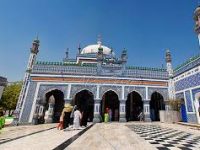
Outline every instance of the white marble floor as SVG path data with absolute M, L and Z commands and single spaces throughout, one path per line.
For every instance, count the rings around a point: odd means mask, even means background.
M 73 141 L 74 137 L 81 133 L 83 130 L 77 130 L 61 131 L 54 128 L 57 124 L 52 124 L 32 126 L 28 126 L 8 127 L 1 131 L 0 138 L 0 150 L 44 150 L 48 150 L 53 149 L 70 139 L 71 144 L 61 149 L 78 150 L 124 150 L 133 150 L 131 149 L 140 150 L 154 150 L 159 149 L 153 144 L 152 144 L 133 129 L 134 127 L 147 126 L 147 127 L 152 126 L 158 126 L 164 130 L 168 128 L 179 131 L 187 132 L 194 136 L 200 136 L 200 132 L 194 128 L 188 127 L 181 125 L 172 124 L 156 123 L 149 123 L 132 122 L 128 123 L 98 123 L 93 126 L 79 137 Z M 14 139 L 4 143 L 2 142 L 10 139 Z M 169 149 L 177 149 L 176 147 L 172 147 Z M 132 126 L 133 128 L 129 127 Z M 153 134 L 154 130 L 153 128 Z

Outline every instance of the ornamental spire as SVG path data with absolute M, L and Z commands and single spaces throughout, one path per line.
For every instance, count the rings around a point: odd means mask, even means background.
M 70 58 L 69 57 L 69 48 L 67 48 L 65 53 L 66 55 L 66 59 Z
M 38 35 L 36 38 L 32 43 L 31 53 L 37 54 L 39 52 L 39 48 L 40 42 L 38 38 Z
M 100 48 L 102 44 L 102 38 L 100 34 L 99 34 L 97 39 L 97 43 L 99 46 Z
M 167 49 L 166 52 L 166 61 L 167 63 L 171 63 L 172 61 L 171 54 L 169 49 Z

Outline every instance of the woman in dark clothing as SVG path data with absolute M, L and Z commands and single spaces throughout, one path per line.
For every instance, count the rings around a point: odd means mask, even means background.
M 65 104 L 65 108 L 64 108 L 62 113 L 64 114 L 63 121 L 63 127 L 64 129 L 68 127 L 69 127 L 70 121 L 70 116 L 73 106 L 72 108 L 71 104 Z
M 88 119 L 88 112 L 86 108 L 85 111 L 82 112 L 82 115 L 81 126 L 85 126 L 86 128 Z
M 71 112 L 64 112 L 63 125 L 64 130 L 65 128 L 69 127 L 70 121 L 70 116 Z

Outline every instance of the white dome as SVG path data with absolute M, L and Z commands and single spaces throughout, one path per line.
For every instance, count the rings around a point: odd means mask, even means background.
M 85 54 L 98 53 L 98 51 L 99 45 L 97 44 L 93 44 L 95 45 L 89 45 L 84 48 L 83 49 L 81 52 L 81 54 Z M 101 48 L 103 48 L 103 54 L 108 55 L 112 54 L 112 50 L 111 49 L 107 47 L 102 45 Z

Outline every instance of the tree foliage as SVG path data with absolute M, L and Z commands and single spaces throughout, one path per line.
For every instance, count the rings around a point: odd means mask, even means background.
M 180 111 L 181 104 L 181 100 L 179 99 L 175 99 L 173 100 L 169 100 L 169 105 L 170 105 L 172 110 L 179 111 Z
M 22 82 L 15 82 L 11 84 L 6 87 L 5 88 L 3 92 L 2 97 L 0 101 L 0 106 L 4 108 L 2 109 L 9 110 L 9 116 L 12 109 L 13 110 L 14 110 L 16 106 L 20 92 L 22 86 Z

